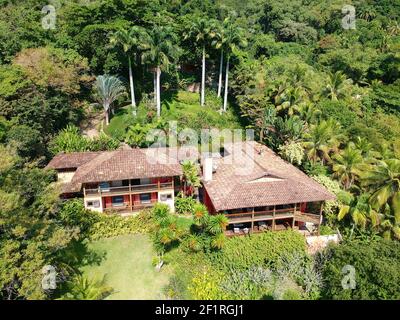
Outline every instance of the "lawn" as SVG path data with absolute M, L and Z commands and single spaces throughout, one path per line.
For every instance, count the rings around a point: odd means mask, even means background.
M 162 118 L 167 121 L 178 121 L 179 127 L 189 127 L 198 130 L 202 128 L 217 128 L 221 129 L 228 128 L 242 128 L 240 120 L 230 106 L 228 112 L 221 115 L 218 110 L 222 107 L 222 100 L 209 92 L 206 98 L 206 105 L 202 108 L 199 103 L 199 94 L 183 91 L 179 91 L 174 93 L 170 92 L 162 94 Z M 141 101 L 138 106 L 137 117 L 133 116 L 130 106 L 121 107 L 116 110 L 114 115 L 111 116 L 110 124 L 105 128 L 105 132 L 112 137 L 122 140 L 128 127 L 138 122 L 143 124 L 149 121 L 147 117 L 149 110 Z
M 141 300 L 162 299 L 162 288 L 168 283 L 170 275 L 168 268 L 163 268 L 161 272 L 157 272 L 152 265 L 152 259 L 155 255 L 151 242 L 147 235 L 138 234 L 136 235 L 128 235 L 96 241 L 89 244 L 89 248 L 99 254 L 104 256 L 99 265 L 92 265 L 86 266 L 81 269 L 84 274 L 90 277 L 101 278 L 106 274 L 106 284 L 114 288 L 115 292 L 106 299 L 122 299 L 126 300 L 137 299 Z

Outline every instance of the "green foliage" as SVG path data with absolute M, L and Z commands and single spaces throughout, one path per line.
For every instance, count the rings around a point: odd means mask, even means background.
M 192 197 L 186 197 L 181 193 L 180 192 L 176 198 L 175 196 L 175 211 L 179 214 L 193 214 L 194 209 L 194 205 L 196 204 L 195 198 L 194 200 Z
M 260 234 L 253 235 L 250 237 L 234 237 L 227 239 L 226 243 L 223 250 L 211 253 L 209 257 L 211 261 L 217 269 L 226 271 L 231 269 L 244 270 L 248 269 L 253 266 L 264 266 L 269 267 L 278 261 L 282 255 L 305 250 L 305 245 L 304 238 L 298 233 L 291 231 L 283 231 L 281 232 L 267 232 Z M 264 248 L 270 248 L 267 250 Z
M 221 276 L 219 272 L 211 269 L 212 268 L 206 268 L 200 271 L 193 277 L 189 286 L 189 291 L 194 299 L 199 300 L 221 300 L 226 299 L 226 296 L 221 289 L 218 284 Z
M 90 279 L 84 276 L 80 275 L 76 275 L 74 278 L 67 282 L 66 289 L 67 293 L 62 296 L 59 300 L 103 300 L 108 296 L 113 293 L 114 290 L 106 285 L 105 284 L 105 277 L 100 280 L 94 279 Z
M 299 142 L 295 143 L 291 142 L 293 143 L 287 143 L 279 147 L 280 153 L 281 156 L 288 161 L 293 164 L 295 164 L 299 166 L 301 165 L 304 157 L 304 150 L 302 144 Z
M 381 300 L 383 299 L 398 300 L 400 291 L 399 287 L 400 271 L 399 264 L 400 254 L 400 243 L 393 241 L 382 241 L 364 243 L 355 241 L 336 246 L 332 246 L 327 253 L 330 257 L 325 264 L 323 271 L 324 279 L 330 285 L 325 287 L 324 293 L 324 297 L 330 299 L 363 300 L 377 299 Z M 355 289 L 350 289 L 344 290 L 341 284 L 344 275 L 341 271 L 345 265 L 352 265 L 355 269 Z
M 16 149 L 19 156 L 27 160 L 32 160 L 43 154 L 44 150 L 43 151 L 42 138 L 40 132 L 26 125 L 22 125 L 18 126 L 14 126 L 8 131 L 7 136 L 7 141 L 9 145 Z
M 4 299 L 46 299 L 50 293 L 42 290 L 41 283 L 43 277 L 42 268 L 46 265 L 53 265 L 60 274 L 68 274 L 68 267 L 63 260 L 63 253 L 79 236 L 79 229 L 63 225 L 57 218 L 60 202 L 58 190 L 51 183 L 54 179 L 53 173 L 36 168 L 25 167 L 20 169 L 17 165 L 18 159 L 11 156 L 16 153 L 11 150 L 1 156 L 0 188 L 1 205 L 0 226 L 2 231 L 0 235 L 0 256 L 0 296 Z
M 135 216 L 125 217 L 116 214 L 114 215 L 107 215 L 91 211 L 85 209 L 81 200 L 70 200 L 64 203 L 60 211 L 60 218 L 65 225 L 79 227 L 81 231 L 81 237 L 90 239 L 91 240 L 96 240 L 104 238 L 108 238 L 126 234 L 147 233 L 151 228 L 151 216 L 149 212 L 144 211 Z
M 61 130 L 59 134 L 51 141 L 50 148 L 51 152 L 55 155 L 62 152 L 67 153 L 73 152 L 94 151 L 102 151 L 113 150 L 117 149 L 120 145 L 119 141 L 115 139 L 111 138 L 102 132 L 99 137 L 95 138 L 87 138 L 81 135 L 78 128 L 74 126 L 68 125 L 65 129 Z

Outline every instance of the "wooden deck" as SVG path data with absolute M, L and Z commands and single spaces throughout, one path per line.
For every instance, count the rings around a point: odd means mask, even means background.
M 300 222 L 309 223 L 313 223 L 317 225 L 321 224 L 320 223 L 320 216 L 316 214 L 315 214 L 296 212 L 294 218 L 295 216 L 295 221 Z
M 265 229 L 261 229 L 257 227 L 254 227 L 252 231 L 249 227 L 248 232 L 246 232 L 242 229 L 239 230 L 239 232 L 235 232 L 232 230 L 226 230 L 224 234 L 228 237 L 237 236 L 242 236 L 246 235 L 255 234 L 271 231 L 277 231 L 289 230 L 293 228 L 289 225 L 277 224 L 279 225 L 275 225 L 275 229 L 273 230 L 272 229 L 272 227 L 266 227 Z M 299 230 L 299 229 L 296 225 L 293 229 L 294 230 Z

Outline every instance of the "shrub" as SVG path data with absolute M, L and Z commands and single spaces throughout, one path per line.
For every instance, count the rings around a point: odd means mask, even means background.
M 82 201 L 78 199 L 69 200 L 64 203 L 60 211 L 59 218 L 67 225 L 73 227 L 79 227 L 81 231 L 81 236 L 94 240 L 128 234 L 141 233 L 149 232 L 151 225 L 151 216 L 148 211 L 144 211 L 135 216 L 125 217 L 118 215 L 106 215 L 102 213 L 95 212 L 85 209 Z
M 193 277 L 189 286 L 189 290 L 194 300 L 219 300 L 226 299 L 226 296 L 219 285 L 222 277 L 221 273 L 208 267 L 204 267 L 203 270 L 198 271 Z
M 119 215 L 105 215 L 101 213 L 97 213 L 98 217 L 97 221 L 91 225 L 87 233 L 87 235 L 90 240 L 94 240 L 122 235 L 140 233 L 146 233 L 150 231 L 151 225 L 151 216 L 149 212 L 143 211 L 137 215 L 128 217 L 123 217 Z
M 245 270 L 255 266 L 268 267 L 276 263 L 284 254 L 288 254 L 299 251 L 305 253 L 305 241 L 303 236 L 299 233 L 291 231 L 284 231 L 280 232 L 267 232 L 260 234 L 256 234 L 249 237 L 236 237 L 228 238 L 223 249 L 219 251 L 210 253 L 208 256 L 210 260 L 218 269 L 227 271 L 231 269 L 236 269 Z
M 329 247 L 325 253 L 329 258 L 324 265 L 323 272 L 324 279 L 326 284 L 324 292 L 324 297 L 328 299 L 372 300 L 379 299 L 387 299 L 400 300 L 400 243 L 396 241 L 381 240 L 374 242 L 364 242 L 354 241 L 338 245 L 333 245 Z M 342 268 L 347 265 L 352 265 L 355 269 L 355 289 L 344 289 L 341 283 L 349 273 L 342 273 Z
M 72 152 L 95 151 L 99 151 L 114 150 L 118 148 L 120 144 L 119 141 L 108 136 L 103 132 L 98 137 L 91 139 L 81 135 L 78 128 L 74 126 L 69 125 L 58 134 L 51 142 L 50 146 L 50 150 L 52 154 L 56 154 L 61 152 L 65 152 L 67 153 Z
M 181 214 L 192 214 L 194 209 L 195 203 L 196 205 L 196 200 L 191 197 L 185 197 L 181 194 L 183 193 L 179 193 L 177 197 L 175 199 L 175 209 L 176 213 Z

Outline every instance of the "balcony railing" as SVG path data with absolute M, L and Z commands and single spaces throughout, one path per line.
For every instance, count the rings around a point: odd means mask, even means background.
M 242 223 L 247 222 L 280 219 L 289 218 L 293 218 L 297 221 L 307 222 L 311 222 L 319 224 L 320 220 L 319 216 L 317 214 L 303 213 L 292 208 L 288 208 L 286 209 L 281 209 L 262 211 L 236 213 L 230 214 L 226 214 L 226 216 L 229 220 L 229 223 Z
M 112 206 L 106 207 L 103 209 L 107 212 L 126 212 L 140 210 L 153 207 L 156 202 L 157 204 L 157 200 L 152 200 L 148 202 L 133 201 L 132 206 L 130 203 L 126 203 L 122 205 Z
M 173 182 L 164 182 L 166 183 L 147 184 L 116 187 L 111 187 L 103 188 L 99 187 L 94 189 L 85 189 L 84 191 L 85 195 L 98 195 L 100 196 L 105 195 L 128 194 L 142 193 L 156 191 L 173 188 Z
M 295 212 L 293 207 L 286 209 L 282 209 L 262 211 L 249 212 L 226 214 L 227 218 L 228 218 L 230 223 L 236 223 L 256 221 L 269 220 L 278 218 L 293 217 Z

